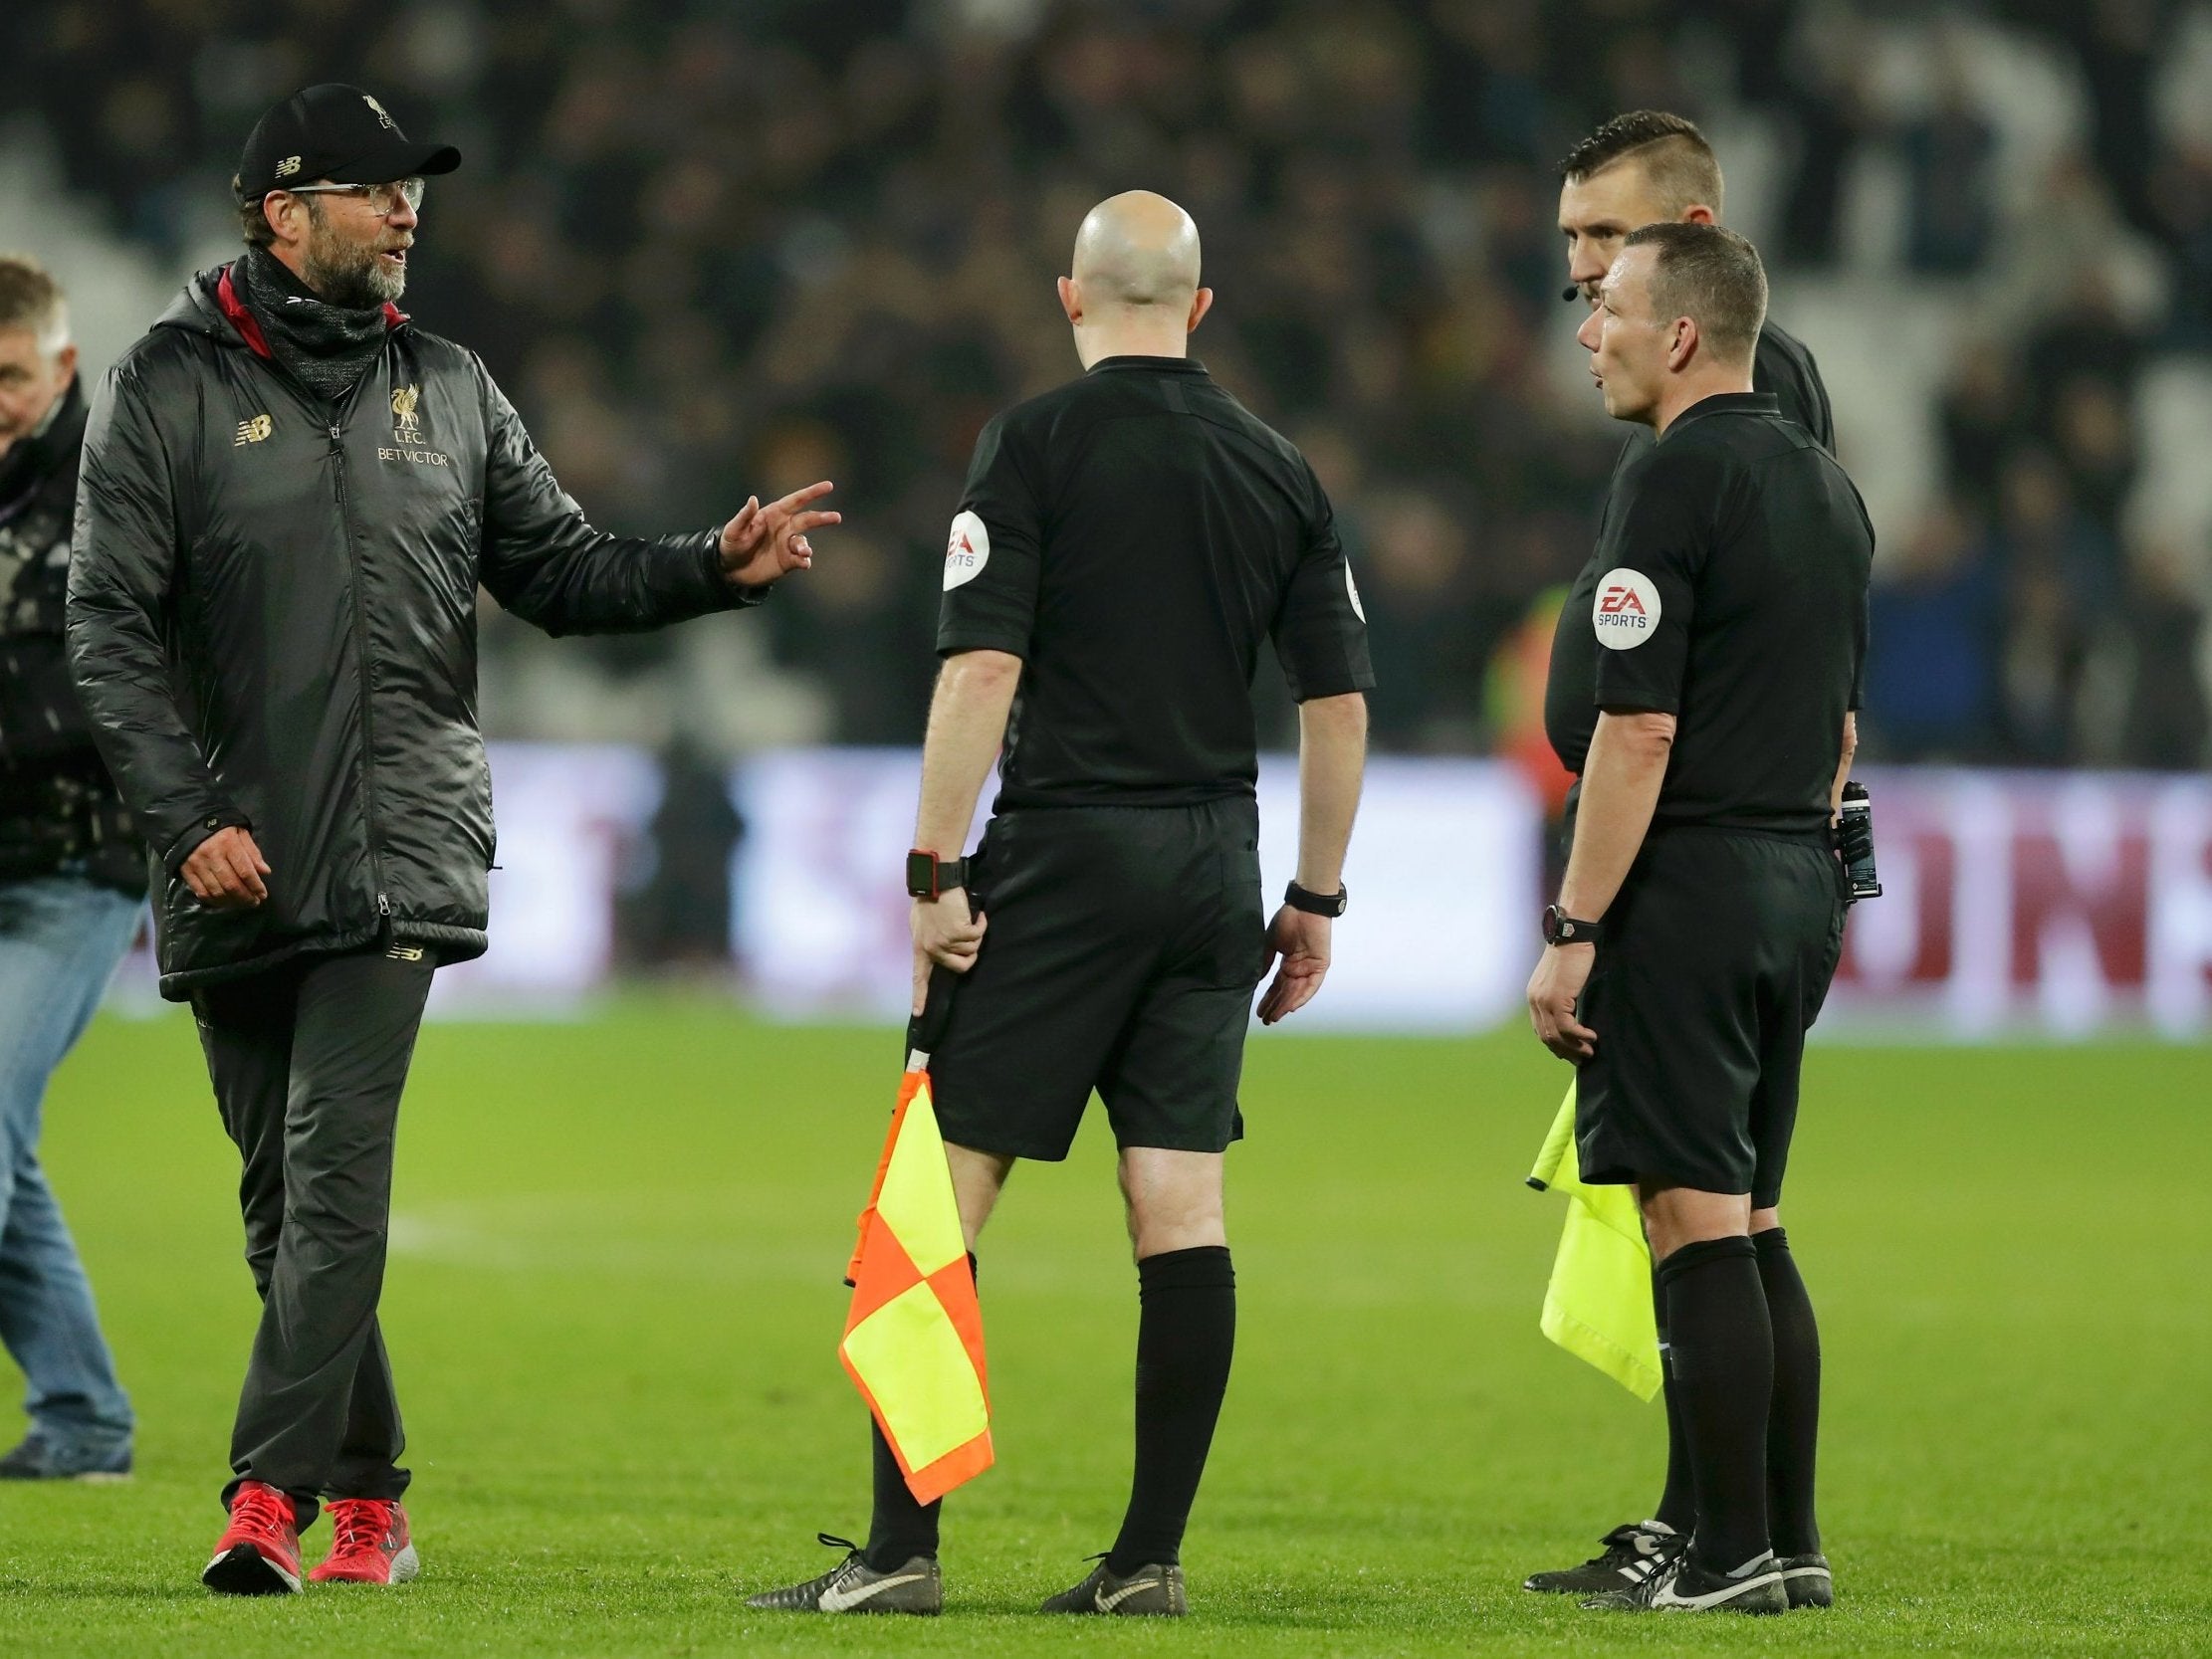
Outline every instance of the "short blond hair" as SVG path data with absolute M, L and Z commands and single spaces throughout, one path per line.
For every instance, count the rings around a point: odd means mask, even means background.
M 24 255 L 0 255 L 0 328 L 25 328 L 34 334 L 40 351 L 51 357 L 70 344 L 70 322 L 66 299 L 60 286 L 36 260 Z

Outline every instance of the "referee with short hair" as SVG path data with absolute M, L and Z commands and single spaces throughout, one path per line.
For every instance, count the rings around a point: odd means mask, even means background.
M 1564 298 L 1595 306 L 1601 285 L 1633 229 L 1656 222 L 1719 223 L 1726 189 L 1717 155 L 1696 124 L 1667 110 L 1639 109 L 1613 116 L 1577 143 L 1562 162 L 1557 224 L 1564 240 L 1571 285 Z M 1604 1538 L 1599 1555 L 1575 1566 L 1532 1573 L 1524 1582 L 1525 1589 L 1585 1595 L 1634 1583 L 1651 1557 L 1681 1550 L 1695 1518 L 1689 1462 L 1672 1375 L 1664 1300 L 1655 1280 L 1654 1293 L 1667 1427 L 1667 1457 L 1662 1489 L 1648 1518 L 1614 1527 Z M 1599 714 L 1590 694 L 1603 651 L 1588 625 L 1599 578 L 1617 562 L 1601 545 L 1573 583 L 1557 622 L 1545 716 L 1551 739 L 1570 769 L 1580 771 Z M 1768 315 L 1759 327 L 1752 363 L 1752 389 L 1774 395 L 1780 416 L 1799 425 L 1832 454 L 1837 449 L 1830 400 L 1812 352 Z M 1785 1234 L 1777 1224 L 1757 1236 L 1770 1299 L 1803 1296 Z M 1818 1364 L 1789 1379 L 1791 1392 L 1777 1409 L 1818 1418 Z M 1650 427 L 1633 426 L 1615 467 L 1615 480 L 1654 447 Z M 1831 968 L 1842 952 L 1841 919 L 1830 951 Z M 1799 1547 L 1818 1550 L 1809 1518 Z
M 1697 1502 L 1689 1549 L 1656 1554 L 1586 1606 L 1779 1612 L 1828 1588 L 1828 1566 L 1815 1542 L 1776 1555 L 1776 1538 L 1811 1527 L 1816 1419 L 1769 1411 L 1788 1372 L 1818 1364 L 1817 1335 L 1802 1289 L 1772 1306 L 1752 1235 L 1772 1231 L 1796 1113 L 1804 1034 L 1827 987 L 1843 892 L 1829 831 L 1850 761 L 1854 696 L 1865 658 L 1873 533 L 1855 487 L 1831 455 L 1752 387 L 1752 357 L 1766 304 L 1766 280 L 1752 245 L 1718 226 L 1663 222 L 1631 233 L 1580 334 L 1611 415 L 1652 425 L 1659 441 L 1620 473 L 1607 509 L 1589 627 L 1598 647 L 1595 731 L 1585 756 L 1568 868 L 1528 994 L 1534 1028 L 1552 1052 L 1580 1064 L 1576 1139 L 1585 1181 L 1636 1184 L 1664 1299 L 1676 1395 Z
M 993 420 L 982 433 L 947 549 L 939 647 L 946 660 L 930 715 L 911 880 L 917 1011 L 935 965 L 966 974 L 932 1061 L 935 1101 L 971 1252 L 1016 1158 L 1064 1159 L 1094 1087 L 1112 1123 L 1140 1285 L 1134 1487 L 1118 1539 L 1093 1572 L 1043 1605 L 1044 1612 L 1180 1615 L 1188 1610 L 1178 1553 L 1227 1380 L 1234 1328 L 1234 1281 L 1222 1218 L 1222 1152 L 1243 1131 L 1236 1097 L 1252 995 L 1273 956 L 1282 962 L 1258 1009 L 1269 1024 L 1304 1005 L 1324 978 L 1363 765 L 1370 665 L 1359 601 L 1323 490 L 1299 452 L 1248 413 L 1187 353 L 1187 336 L 1210 308 L 1191 217 L 1161 196 L 1136 191 L 1104 201 L 1084 220 L 1060 294 L 1086 375 Z M 868 1541 L 822 1577 L 753 1598 L 753 1606 L 800 1611 L 939 1611 L 938 1507 L 916 1504 L 879 1429 L 874 1440 L 874 1517 Z M 1302 817 L 1297 878 L 1269 927 L 1259 893 L 1252 678 L 1269 637 L 1300 705 Z M 1001 786 L 982 847 L 965 865 L 957 858 L 995 756 Z

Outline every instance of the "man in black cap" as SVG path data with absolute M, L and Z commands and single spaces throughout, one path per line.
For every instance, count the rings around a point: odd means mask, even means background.
M 640 630 L 758 602 L 771 582 L 811 562 L 806 532 L 839 517 L 813 508 L 827 482 L 691 534 L 637 541 L 594 531 L 537 452 L 515 411 L 474 354 L 413 327 L 397 308 L 427 176 L 459 165 L 453 148 L 409 142 L 378 100 L 352 87 L 321 86 L 272 109 L 249 138 L 236 183 L 248 253 L 201 277 L 103 380 L 88 419 L 68 612 L 72 664 L 101 747 L 151 850 L 163 995 L 192 1001 L 224 1125 L 242 1153 L 247 1257 L 265 1306 L 235 1423 L 227 1528 L 203 1578 L 218 1591 L 277 1594 L 301 1588 L 298 1534 L 331 1498 L 334 1546 L 314 1578 L 392 1583 L 414 1575 L 399 1415 L 377 1323 L 397 1108 L 433 969 L 483 952 L 494 842 L 488 769 L 476 720 L 476 590 L 550 632 Z

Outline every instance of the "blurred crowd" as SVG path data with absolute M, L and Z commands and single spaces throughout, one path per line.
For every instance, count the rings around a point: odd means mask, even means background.
M 181 252 L 217 204 L 245 130 L 276 95 L 327 78 L 377 88 L 412 132 L 459 143 L 465 168 L 432 184 L 407 309 L 482 352 L 596 522 L 639 532 L 706 524 L 760 494 L 830 476 L 848 518 L 814 571 L 744 625 L 811 690 L 778 729 L 855 742 L 915 742 L 928 691 L 940 551 L 974 437 L 989 414 L 1077 370 L 1050 285 L 1091 202 L 1139 183 L 1174 195 L 1198 217 L 1217 306 L 1194 346 L 1217 376 L 1304 447 L 1338 503 L 1374 628 L 1378 746 L 1462 753 L 1525 748 L 1550 607 L 1583 558 L 1619 438 L 1558 365 L 1564 262 L 1553 222 L 1557 158 L 1597 120 L 1640 105 L 1752 117 L 1780 136 L 1767 254 L 1780 274 L 1817 273 L 1844 258 L 1846 184 L 1857 158 L 1880 149 L 1907 182 L 1901 280 L 1954 285 L 1967 305 L 2005 254 L 1999 129 L 1960 73 L 1906 119 L 1869 96 L 1853 30 L 1938 8 L 1772 0 L 47 0 L 0 21 L 0 83 L 55 130 L 70 174 L 135 239 Z M 2102 223 L 2157 264 L 2155 308 L 2122 302 L 2092 260 L 1966 352 L 1940 395 L 1941 499 L 1916 525 L 1888 526 L 1868 717 L 1870 753 L 1908 758 L 2195 765 L 2205 760 L 2202 550 L 2137 532 L 2125 509 L 2138 463 L 2138 380 L 2151 360 L 2212 350 L 2212 148 L 2159 125 L 2148 84 L 2190 7 L 2164 0 L 2027 0 L 1972 9 L 2076 66 L 2089 126 L 2037 210 Z M 740 642 L 706 630 L 560 648 L 595 677 L 591 709 L 648 685 L 676 702 L 672 733 L 716 751 L 767 727 L 727 717 L 757 682 L 671 669 L 670 654 Z M 487 707 L 494 726 L 553 735 L 564 704 L 555 690 Z M 534 686 L 522 630 L 491 625 L 486 678 Z

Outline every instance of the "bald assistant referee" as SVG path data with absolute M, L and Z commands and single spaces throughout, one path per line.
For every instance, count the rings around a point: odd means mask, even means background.
M 1764 1282 L 1756 1236 L 1773 1230 L 1797 1112 L 1803 1040 L 1833 971 L 1832 943 L 1845 897 L 1829 832 L 1850 763 L 1852 713 L 1865 657 L 1873 534 L 1856 489 L 1832 456 L 1752 384 L 1767 283 L 1752 245 L 1719 226 L 1657 222 L 1630 234 L 1581 332 L 1610 414 L 1652 426 L 1658 442 L 1620 472 L 1606 513 L 1593 602 L 1582 618 L 1597 646 L 1594 690 L 1571 653 L 1553 660 L 1596 706 L 1568 866 L 1528 996 L 1534 1029 L 1553 1052 L 1578 1064 L 1576 1135 L 1583 1180 L 1635 1184 L 1658 1273 L 1695 1501 L 1689 1547 L 1647 1554 L 1584 1606 L 1775 1612 L 1829 1600 L 1830 1569 L 1812 1526 L 1817 1416 L 1796 1407 L 1819 1352 L 1810 1304 L 1794 1271 L 1785 1289 Z
M 1188 1609 L 1179 1551 L 1228 1377 L 1236 1302 L 1222 1209 L 1222 1152 L 1242 1132 L 1237 1086 L 1253 994 L 1272 959 L 1281 963 L 1257 1010 L 1269 1024 L 1300 1008 L 1322 984 L 1363 766 L 1369 659 L 1358 595 L 1322 490 L 1304 459 L 1187 356 L 1187 336 L 1209 310 L 1194 222 L 1169 200 L 1139 191 L 1105 201 L 1084 219 L 1060 296 L 1086 375 L 991 421 L 981 435 L 946 556 L 939 648 L 945 662 L 929 721 L 911 874 L 917 1010 L 933 966 L 965 974 L 930 1067 L 970 1252 L 1016 1158 L 1064 1159 L 1094 1089 L 1113 1128 L 1140 1287 L 1134 1485 L 1118 1536 L 1095 1569 L 1041 1607 L 1049 1613 L 1182 1615 Z M 753 1598 L 753 1605 L 798 1611 L 939 1611 L 938 1505 L 918 1506 L 877 1430 L 870 1537 L 822 1577 Z M 1301 830 L 1297 877 L 1269 925 L 1260 890 L 1252 680 L 1269 638 L 1301 710 Z M 1000 790 L 978 854 L 959 859 L 992 760 L 1000 758 Z

